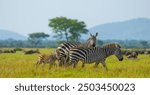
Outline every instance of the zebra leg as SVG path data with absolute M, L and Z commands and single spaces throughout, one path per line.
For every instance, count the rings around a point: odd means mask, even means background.
M 76 68 L 76 66 L 79 61 L 79 58 L 78 60 L 74 60 L 73 62 L 73 68 Z M 72 65 L 72 62 L 70 62 L 71 63 Z
M 57 67 L 57 65 L 54 60 L 54 65 L 53 63 L 54 67 Z
M 105 69 L 108 70 L 107 66 L 106 65 L 105 61 L 102 61 L 102 64 Z
M 45 68 L 45 64 L 47 63 L 43 62 L 43 70 Z
M 73 66 L 73 68 L 76 68 L 76 63 L 74 63 Z
M 38 60 L 36 63 L 36 70 L 38 67 Z
M 51 69 L 51 65 L 53 64 L 53 60 L 50 56 L 50 58 L 47 63 L 49 64 L 49 69 Z
M 61 60 L 63 59 L 59 59 L 58 62 L 60 68 L 62 65 L 61 61 L 62 62 Z
M 76 68 L 77 62 L 74 62 L 73 64 L 73 68 Z
M 65 63 L 65 58 L 64 56 L 61 60 L 61 63 L 63 67 Z
M 59 66 L 60 67 L 64 65 L 64 58 L 62 58 L 58 60 Z
M 53 60 L 51 65 L 55 67 L 57 67 L 56 60 L 55 58 L 54 60 Z
M 98 59 L 95 63 L 94 69 L 95 68 L 97 68 L 100 61 Z
M 39 63 L 40 65 L 40 61 L 38 60 L 37 60 L 36 64 L 36 68 L 37 70 Z
M 85 62 L 82 62 L 82 68 L 84 68 L 85 64 Z
M 53 63 L 49 63 L 49 68 L 50 70 Z
M 69 55 L 67 55 L 64 59 L 64 65 L 67 66 L 69 65 Z

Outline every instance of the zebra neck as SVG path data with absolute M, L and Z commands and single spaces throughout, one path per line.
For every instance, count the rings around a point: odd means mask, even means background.
M 106 54 L 105 53 L 106 57 L 108 57 L 114 54 L 114 48 L 105 48 L 104 50 Z
M 89 41 L 85 42 L 83 45 L 86 47 L 88 47 L 89 43 Z
M 75 47 L 87 47 L 87 43 L 83 43 L 85 44 L 80 44 Z
M 88 47 L 90 44 L 90 40 L 88 40 L 85 44 L 84 42 L 84 46 Z

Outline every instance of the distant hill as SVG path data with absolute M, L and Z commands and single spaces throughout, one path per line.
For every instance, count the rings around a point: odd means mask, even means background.
M 100 25 L 98 25 L 89 29 L 90 33 L 95 34 L 97 32 L 99 32 L 99 39 L 106 40 L 108 39 L 113 40 L 150 40 L 150 19 L 144 18 L 137 18 L 139 19 L 134 19 L 126 21 L 118 22 L 111 23 Z M 89 37 L 89 35 L 83 35 L 82 38 L 84 39 Z
M 12 31 L 6 30 L 4 30 L 0 29 L 0 40 L 10 39 L 19 40 L 25 40 L 28 39 L 24 36 Z

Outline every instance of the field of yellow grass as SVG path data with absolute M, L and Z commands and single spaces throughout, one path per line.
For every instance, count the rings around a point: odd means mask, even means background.
M 56 66 L 58 67 L 52 67 L 49 71 L 48 67 L 48 63 L 45 68 L 46 69 L 42 69 L 42 65 L 37 69 L 35 68 L 35 64 L 37 57 L 38 59 L 39 54 L 35 54 L 27 55 L 23 54 L 23 52 L 19 51 L 16 52 L 18 53 L 10 54 L 0 54 L 0 78 L 150 78 L 150 56 L 148 55 L 139 55 L 137 60 L 130 60 L 125 57 L 123 61 L 118 61 L 118 59 L 114 56 L 109 57 L 106 61 L 107 67 L 108 67 L 108 71 L 107 71 L 103 68 L 101 64 L 100 63 L 98 68 L 94 68 L 94 63 L 92 64 L 86 64 L 84 68 L 81 68 L 81 63 L 82 62 L 78 63 L 77 68 L 73 69 L 71 65 L 71 67 L 62 67 Z M 47 48 L 39 50 L 43 53 L 47 53 L 47 54 L 54 51 L 54 49 L 45 49 Z

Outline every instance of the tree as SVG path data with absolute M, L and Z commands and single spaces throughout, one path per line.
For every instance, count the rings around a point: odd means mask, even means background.
M 98 47 L 99 46 L 101 46 L 105 43 L 104 42 L 98 39 L 97 42 Z
M 33 47 L 37 47 L 38 44 L 44 39 L 48 37 L 49 37 L 49 35 L 42 32 L 39 32 L 35 33 L 27 34 L 29 35 L 28 39 L 29 43 L 30 41 Z
M 65 17 L 55 17 L 57 18 L 50 19 L 49 26 L 50 27 L 52 28 L 53 32 L 57 34 L 56 37 L 59 37 L 61 40 L 64 36 L 67 42 L 68 41 L 78 41 L 80 37 L 80 35 L 83 33 L 84 34 L 88 32 L 88 29 L 87 31 L 86 26 L 84 22 L 83 21 L 79 21 L 75 19 L 69 19 Z
M 148 42 L 146 41 L 140 41 L 141 45 L 142 43 L 143 48 L 147 48 L 148 46 Z
M 75 42 L 79 42 L 81 35 L 81 34 L 85 34 L 89 31 L 86 29 L 86 26 L 84 22 L 82 21 L 74 20 L 70 20 L 71 27 L 69 31 L 69 33 L 71 34 L 70 37 L 69 35 L 70 41 Z

